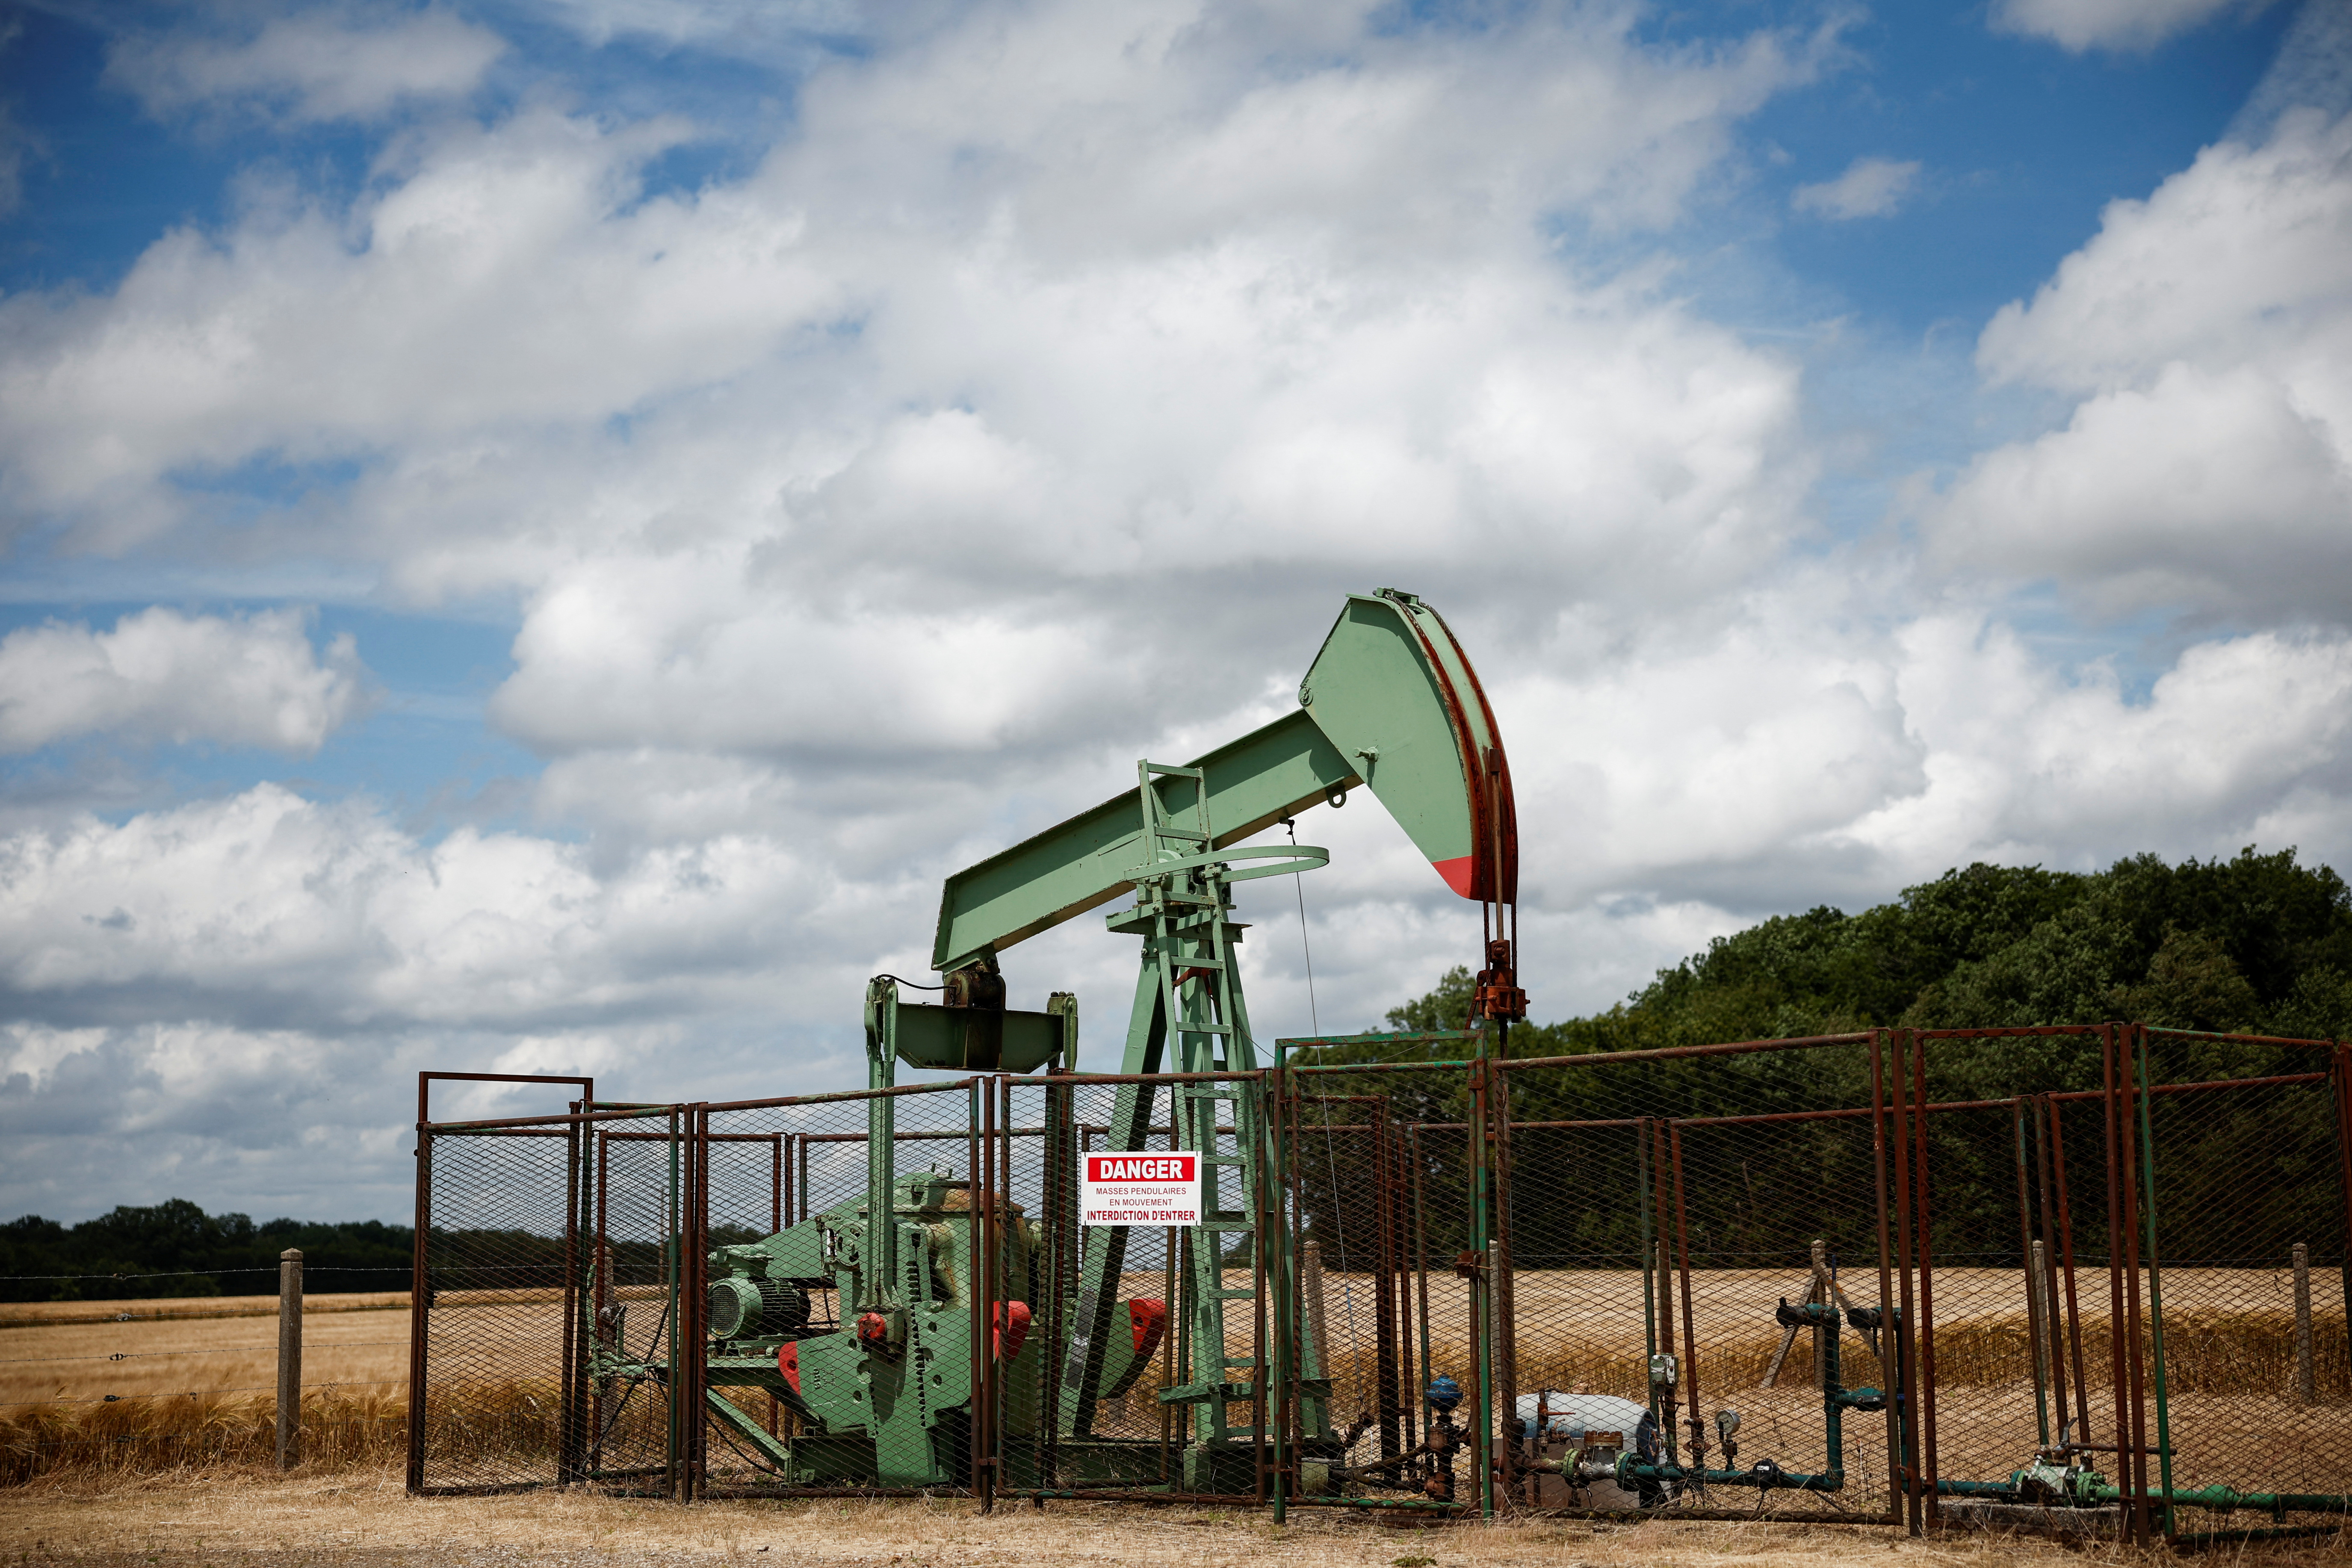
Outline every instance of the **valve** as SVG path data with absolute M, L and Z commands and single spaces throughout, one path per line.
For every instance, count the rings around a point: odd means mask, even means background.
M 1886 1315 L 1880 1308 L 1848 1306 L 1845 1313 L 1848 1323 L 1864 1336 L 1873 1356 L 1882 1356 L 1880 1342 L 1880 1330 Z M 1901 1311 L 1899 1307 L 1891 1310 L 1895 1321 L 1899 1327 Z

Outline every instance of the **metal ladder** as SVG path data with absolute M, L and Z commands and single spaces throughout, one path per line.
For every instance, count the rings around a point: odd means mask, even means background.
M 1123 1070 L 1129 1073 L 1255 1071 L 1257 1068 L 1234 949 L 1238 931 L 1223 867 L 1207 859 L 1215 847 L 1203 770 L 1142 762 L 1138 764 L 1141 826 L 1137 904 L 1108 918 L 1109 930 L 1143 938 L 1142 966 Z M 1227 1403 L 1250 1400 L 1268 1376 L 1261 1345 L 1245 1356 L 1228 1355 L 1225 1303 L 1255 1299 L 1255 1286 L 1228 1287 L 1223 1237 L 1236 1233 L 1251 1238 L 1254 1272 L 1259 1132 L 1255 1098 L 1247 1087 L 1226 1082 L 1171 1085 L 1174 1147 L 1202 1156 L 1205 1213 L 1190 1264 L 1187 1380 L 1163 1397 L 1190 1410 L 1194 1442 L 1255 1442 L 1256 1427 L 1227 1421 Z M 1090 1346 L 1114 1330 L 1114 1296 L 1127 1248 L 1125 1229 L 1087 1231 L 1078 1299 L 1079 1330 Z M 1129 1084 L 1118 1091 L 1107 1148 L 1142 1148 L 1156 1098 Z M 1062 1433 L 1081 1436 L 1092 1424 L 1100 1357 L 1095 1354 L 1064 1381 Z M 1171 811 L 1161 792 L 1163 779 L 1192 782 L 1192 805 Z M 1237 1205 L 1227 1205 L 1228 1172 L 1238 1177 Z M 1220 1111 L 1231 1107 L 1231 1133 L 1220 1133 Z M 1228 1373 L 1248 1368 L 1250 1381 L 1236 1383 Z

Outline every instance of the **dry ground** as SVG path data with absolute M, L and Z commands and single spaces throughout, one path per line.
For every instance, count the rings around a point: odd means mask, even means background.
M 674 1504 L 552 1492 L 464 1499 L 410 1499 L 394 1471 L 349 1471 L 315 1478 L 241 1471 L 184 1472 L 103 1485 L 51 1483 L 0 1493 L 0 1563 L 303 1564 L 325 1568 L 546 1563 L 627 1565 L 671 1562 L 866 1565 L 877 1568 L 1270 1567 L 1293 1564 L 1360 1568 L 1820 1568 L 1849 1562 L 1945 1568 L 2122 1563 L 2146 1558 L 2111 1544 L 2072 1550 L 2037 1540 L 1965 1537 L 1915 1542 L 1879 1529 L 1656 1522 L 1630 1526 L 1569 1521 L 1412 1529 L 1358 1516 L 1313 1515 L 1279 1529 L 1261 1513 L 1053 1503 L 1043 1512 L 1012 1505 L 982 1517 L 966 1500 Z M 2338 1541 L 2222 1549 L 2203 1560 L 2228 1564 L 2352 1565 L 2352 1549 Z

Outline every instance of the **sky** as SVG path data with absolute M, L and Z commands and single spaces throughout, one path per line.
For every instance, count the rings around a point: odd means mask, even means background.
M 1510 752 L 1523 835 L 1521 976 L 1538 1020 L 1604 1008 L 1717 933 L 1823 902 L 1855 910 L 1974 859 L 2067 868 L 2294 847 L 2307 864 L 2352 859 L 2352 8 L 2319 0 L 1725 0 L 1714 5 L 1238 0 L 34 0 L 0 14 L 0 1212 L 69 1219 L 175 1195 L 260 1216 L 404 1216 L 419 1069 L 593 1074 L 606 1099 L 722 1100 L 860 1084 L 865 978 L 923 974 L 943 876 L 1283 712 L 1346 594 L 1395 585 L 1437 605 L 1475 658 Z M 1328 868 L 1244 885 L 1244 979 L 1261 1037 L 1366 1027 L 1477 952 L 1478 921 L 1370 798 L 1299 820 Z M 1115 1069 L 1134 944 L 1085 916 L 1003 955 L 1013 1006 L 1079 994 L 1086 1068 Z M 451 1114 L 555 1110 L 554 1092 L 449 1092 Z

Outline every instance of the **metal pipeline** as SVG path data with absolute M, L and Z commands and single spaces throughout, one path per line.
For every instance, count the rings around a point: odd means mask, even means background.
M 2218 1485 L 2196 1489 L 2151 1489 L 2148 1500 L 2174 1506 L 2187 1506 L 2227 1512 L 2242 1508 L 2282 1514 L 2287 1511 L 2317 1511 L 2352 1513 L 2352 1495 L 2246 1492 Z M 2088 1489 L 2094 1501 L 2104 1503 L 2127 1500 L 2123 1489 L 2100 1483 Z
M 1822 1492 L 1843 1491 L 1845 1482 L 1843 1471 L 1807 1474 L 1782 1470 L 1766 1461 L 1748 1470 L 1685 1468 L 1675 1464 L 1649 1463 L 1628 1458 L 1619 1461 L 1607 1475 L 1592 1474 L 1581 1479 L 1614 1479 L 1621 1487 L 1629 1482 L 1694 1482 L 1705 1486 L 1717 1485 Z
M 2240 1508 L 2277 1514 L 2292 1511 L 2352 1512 L 2352 1495 L 2242 1492 L 2220 1485 L 2196 1489 L 2150 1489 L 2146 1500 L 2151 1503 L 2192 1507 L 2227 1512 Z M 2053 1502 L 2039 1494 L 2030 1494 L 2014 1481 L 1995 1482 L 1938 1479 L 1935 1487 L 1939 1495 L 1980 1498 L 1998 1501 L 2058 1508 L 2091 1508 L 2137 1500 L 2126 1489 L 2099 1480 L 2082 1488 L 2073 1502 Z

